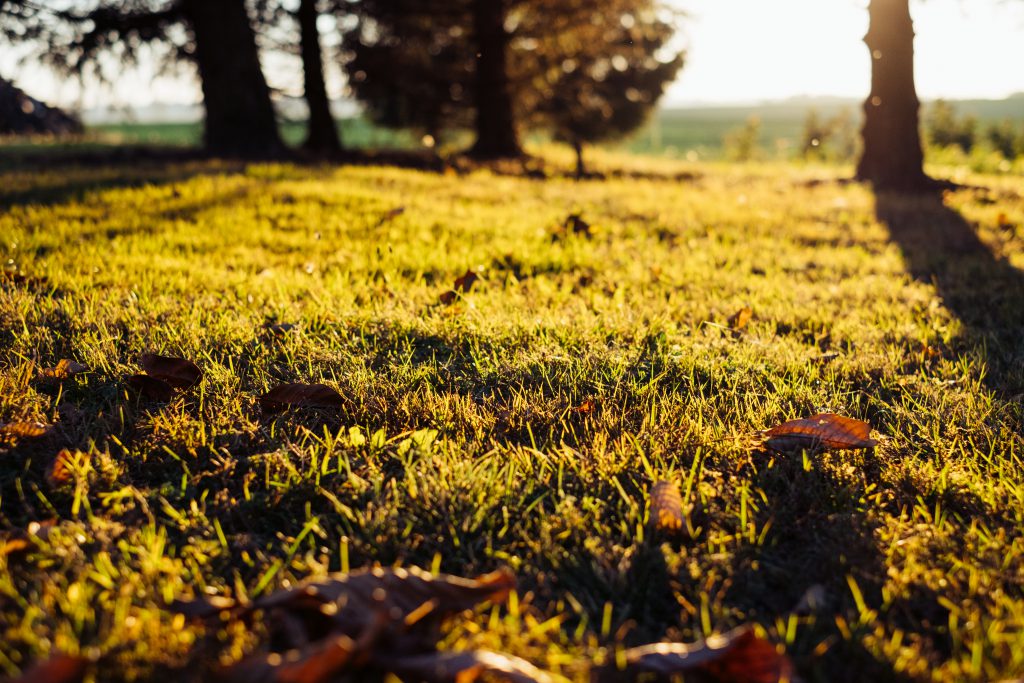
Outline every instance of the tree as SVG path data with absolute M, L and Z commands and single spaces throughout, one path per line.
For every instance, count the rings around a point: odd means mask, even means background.
M 539 47 L 534 51 L 541 63 L 533 92 L 540 120 L 553 131 L 555 138 L 571 145 L 576 155 L 576 173 L 579 178 L 586 174 L 582 145 L 621 137 L 641 126 L 684 62 L 682 51 L 670 49 L 669 44 L 675 33 L 674 15 L 652 1 L 608 0 L 596 7 L 584 2 L 576 4 L 577 10 L 585 10 L 586 20 L 573 21 L 569 30 L 552 31 L 549 22 L 552 16 L 567 14 L 566 0 L 550 2 L 549 14 L 538 13 L 534 29 Z
M 322 52 L 317 24 L 320 13 L 317 0 L 301 0 L 296 15 L 300 31 L 300 48 L 303 68 L 304 88 L 304 95 L 308 105 L 309 113 L 308 131 L 304 146 L 308 150 L 321 153 L 336 153 L 342 150 L 341 139 L 331 110 L 324 77 Z
M 871 92 L 864 105 L 863 150 L 857 168 L 857 178 L 871 182 L 877 189 L 916 190 L 929 188 L 933 184 L 923 171 L 923 153 L 919 129 L 919 104 L 914 81 L 913 40 L 914 35 L 908 0 L 869 0 L 869 29 L 864 39 L 872 58 Z
M 473 81 L 476 140 L 470 152 L 474 157 L 486 159 L 517 157 L 522 154 L 514 119 L 508 68 L 508 58 L 509 36 L 505 27 L 508 0 L 471 0 L 473 36 L 476 58 L 475 76 Z
M 110 79 L 107 56 L 122 64 L 136 62 L 143 45 L 170 61 L 185 58 L 194 64 L 200 77 L 205 107 L 203 144 L 209 153 L 233 156 L 272 156 L 282 150 L 269 90 L 259 63 L 255 36 L 244 0 L 95 0 L 89 4 L 71 0 L 42 4 L 26 0 L 0 0 L 0 32 L 10 40 L 39 44 L 41 60 L 65 74 L 91 74 Z

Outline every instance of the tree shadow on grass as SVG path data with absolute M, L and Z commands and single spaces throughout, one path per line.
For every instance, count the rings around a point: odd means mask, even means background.
M 940 193 L 909 196 L 879 192 L 876 198 L 876 217 L 887 227 L 894 242 L 901 248 L 910 273 L 917 280 L 933 285 L 947 309 L 964 324 L 965 334 L 962 340 L 968 347 L 983 348 L 987 369 L 983 382 L 998 395 L 1010 397 L 1024 393 L 1024 273 L 994 252 L 979 237 L 976 231 L 957 211 L 946 206 Z

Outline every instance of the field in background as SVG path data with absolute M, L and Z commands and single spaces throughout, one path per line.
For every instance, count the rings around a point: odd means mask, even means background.
M 163 608 L 174 596 L 262 593 L 312 575 L 377 563 L 434 567 L 464 575 L 509 565 L 519 577 L 518 601 L 449 626 L 445 647 L 487 647 L 511 652 L 576 680 L 585 680 L 588 657 L 609 660 L 618 645 L 664 638 L 688 641 L 750 621 L 785 649 L 807 681 L 991 681 L 1024 675 L 1024 476 L 1023 349 L 1024 185 L 1019 178 L 964 176 L 970 185 L 936 200 L 873 196 L 864 186 L 835 181 L 846 168 L 689 164 L 594 154 L 606 181 L 534 180 L 479 169 L 462 176 L 395 169 L 203 164 L 24 168 L 0 173 L 0 255 L 9 276 L 0 281 L 0 422 L 39 421 L 56 427 L 43 439 L 0 442 L 0 536 L 27 539 L 18 553 L 0 553 L 0 673 L 14 673 L 52 648 L 103 653 L 107 676 L 173 678 L 205 636 Z M 868 452 L 779 455 L 758 448 L 757 431 L 826 409 L 870 421 L 881 444 Z M 206 373 L 201 385 L 165 403 L 140 400 L 124 383 L 149 350 L 194 359 Z M 647 527 L 649 485 L 662 477 L 679 482 L 689 505 L 693 538 L 652 538 Z M 340 408 L 263 415 L 255 397 L 279 382 L 327 382 L 345 397 Z M 56 386 L 38 377 L 64 357 L 93 370 Z M 237 630 L 214 635 L 215 652 L 236 659 L 253 641 Z M 439 299 L 469 267 L 482 279 L 447 306 Z M 57 477 L 52 464 L 60 447 L 84 452 Z M 575 211 L 594 227 L 580 234 L 557 229 Z M 745 330 L 730 330 L 729 318 L 746 305 L 754 312 Z

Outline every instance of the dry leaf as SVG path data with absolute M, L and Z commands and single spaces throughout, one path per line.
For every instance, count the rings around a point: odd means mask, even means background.
M 173 389 L 171 385 L 160 379 L 147 375 L 141 374 L 137 374 L 128 377 L 127 381 L 130 387 L 138 393 L 141 398 L 162 402 L 167 402 L 171 400 L 173 396 Z
M 31 666 L 18 677 L 8 683 L 76 683 L 83 680 L 90 661 L 86 657 L 64 654 L 54 654 L 48 659 Z
M 479 275 L 471 269 L 467 269 L 466 273 L 456 279 L 453 286 L 453 289 L 445 292 L 440 295 L 440 302 L 444 305 L 449 305 L 458 299 L 460 294 L 469 292 L 475 282 L 479 279 Z
M 576 407 L 572 408 L 572 412 L 583 414 L 589 414 L 593 412 L 595 405 L 592 400 L 587 400 L 583 402 L 583 403 Z
M 258 400 L 262 409 L 266 412 L 279 412 L 288 406 L 306 408 L 323 408 L 340 407 L 344 405 L 344 400 L 336 390 L 324 384 L 287 383 L 277 386 L 260 396 Z
M 165 382 L 176 389 L 188 389 L 200 381 L 202 377 L 202 372 L 199 367 L 192 362 L 182 358 L 162 356 L 150 353 L 143 353 L 140 359 L 140 364 L 148 375 Z
M 69 359 L 61 359 L 54 368 L 45 368 L 40 371 L 40 376 L 46 379 L 61 380 L 69 378 L 89 371 L 88 366 Z
M 650 522 L 656 530 L 677 533 L 685 527 L 686 523 L 683 507 L 683 500 L 678 487 L 674 482 L 664 481 L 658 481 L 652 485 L 650 496 Z
M 745 306 L 732 315 L 728 317 L 727 321 L 729 328 L 735 332 L 740 332 L 744 330 L 752 318 L 753 310 L 750 306 Z
M 47 474 L 47 481 L 54 487 L 67 483 L 73 480 L 76 471 L 82 469 L 90 460 L 90 454 L 78 450 L 62 449 L 57 455 L 51 465 Z
M 470 683 L 477 680 L 482 674 L 488 674 L 489 681 L 495 679 L 516 683 L 553 683 L 555 677 L 523 659 L 501 653 L 484 650 L 477 651 L 434 653 L 401 657 L 382 657 L 378 665 L 405 680 L 414 680 L 429 683 Z
M 349 667 L 360 653 L 370 649 L 376 636 L 367 637 L 365 642 L 357 642 L 345 634 L 338 634 L 315 643 L 306 648 L 288 651 L 282 655 L 277 653 L 249 658 L 220 671 L 219 679 L 228 683 L 328 683 L 334 680 Z
M 0 436 L 15 439 L 26 439 L 42 437 L 49 433 L 53 428 L 53 426 L 38 422 L 26 422 L 16 422 L 4 424 L 0 423 Z
M 742 626 L 723 635 L 712 636 L 702 643 L 689 644 L 673 643 L 657 643 L 634 648 L 624 651 L 622 659 L 625 663 L 625 670 L 635 674 L 650 673 L 665 677 L 669 677 L 689 673 L 703 672 L 724 683 L 778 683 L 792 680 L 793 668 L 788 658 L 780 654 L 772 643 L 756 635 L 750 626 Z M 616 671 L 614 663 L 604 667 L 604 673 L 612 673 Z
M 870 448 L 877 445 L 877 441 L 869 438 L 871 427 L 866 422 L 829 413 L 821 413 L 808 418 L 793 420 L 768 430 L 764 434 L 768 439 L 763 443 L 769 449 L 784 453 L 804 449 L 810 450 L 825 449 L 833 450 Z

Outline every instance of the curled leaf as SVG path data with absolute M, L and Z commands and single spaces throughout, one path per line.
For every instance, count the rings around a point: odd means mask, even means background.
M 449 305 L 458 299 L 460 294 L 469 292 L 474 284 L 479 278 L 478 273 L 471 269 L 467 269 L 465 273 L 456 279 L 452 289 L 441 294 L 440 301 L 443 305 Z
M 89 367 L 85 365 L 69 359 L 61 359 L 54 368 L 45 368 L 40 371 L 40 376 L 45 379 L 56 380 L 63 380 L 89 371 Z
M 805 449 L 809 450 L 828 449 L 836 450 L 870 448 L 877 445 L 877 441 L 869 438 L 871 427 L 866 422 L 829 413 L 820 413 L 807 418 L 793 420 L 768 430 L 764 433 L 767 438 L 763 445 L 770 449 L 782 453 Z
M 145 352 L 140 358 L 140 364 L 148 375 L 165 382 L 172 387 L 179 389 L 187 389 L 199 382 L 202 377 L 202 371 L 195 363 L 182 358 L 163 356 Z
M 128 385 L 142 398 L 162 402 L 167 402 L 171 400 L 173 396 L 173 389 L 171 385 L 164 381 L 153 376 L 142 374 L 136 374 L 128 377 L 127 381 Z
M 51 486 L 59 486 L 73 480 L 76 472 L 84 468 L 91 461 L 88 453 L 77 450 L 62 449 L 54 459 L 47 474 L 47 480 Z
M 793 680 L 793 667 L 787 657 L 779 653 L 775 645 L 756 635 L 750 626 L 742 626 L 722 635 L 712 636 L 702 643 L 687 644 L 677 643 L 658 643 L 632 648 L 625 651 L 619 661 L 624 662 L 626 671 L 636 674 L 647 673 L 668 677 L 691 673 L 702 672 L 711 676 L 716 680 L 732 683 L 779 683 Z M 615 672 L 615 664 L 604 666 L 604 674 Z
M 415 680 L 427 683 L 470 683 L 477 680 L 482 674 L 487 674 L 489 680 L 500 680 L 515 683 L 553 683 L 553 676 L 521 658 L 487 650 L 434 653 L 418 655 L 380 658 L 379 666 L 405 680 Z
M 753 316 L 753 309 L 749 306 L 745 306 L 727 318 L 727 324 L 734 334 L 741 332 L 746 328 Z
M 275 387 L 259 397 L 258 401 L 262 409 L 266 412 L 278 412 L 289 406 L 308 408 L 323 408 L 340 407 L 344 405 L 344 399 L 335 389 L 323 384 L 286 383 Z
M 686 526 L 686 521 L 683 508 L 683 500 L 678 487 L 674 482 L 664 481 L 659 481 L 652 485 L 650 496 L 650 521 L 656 530 L 674 533 L 681 531 Z

